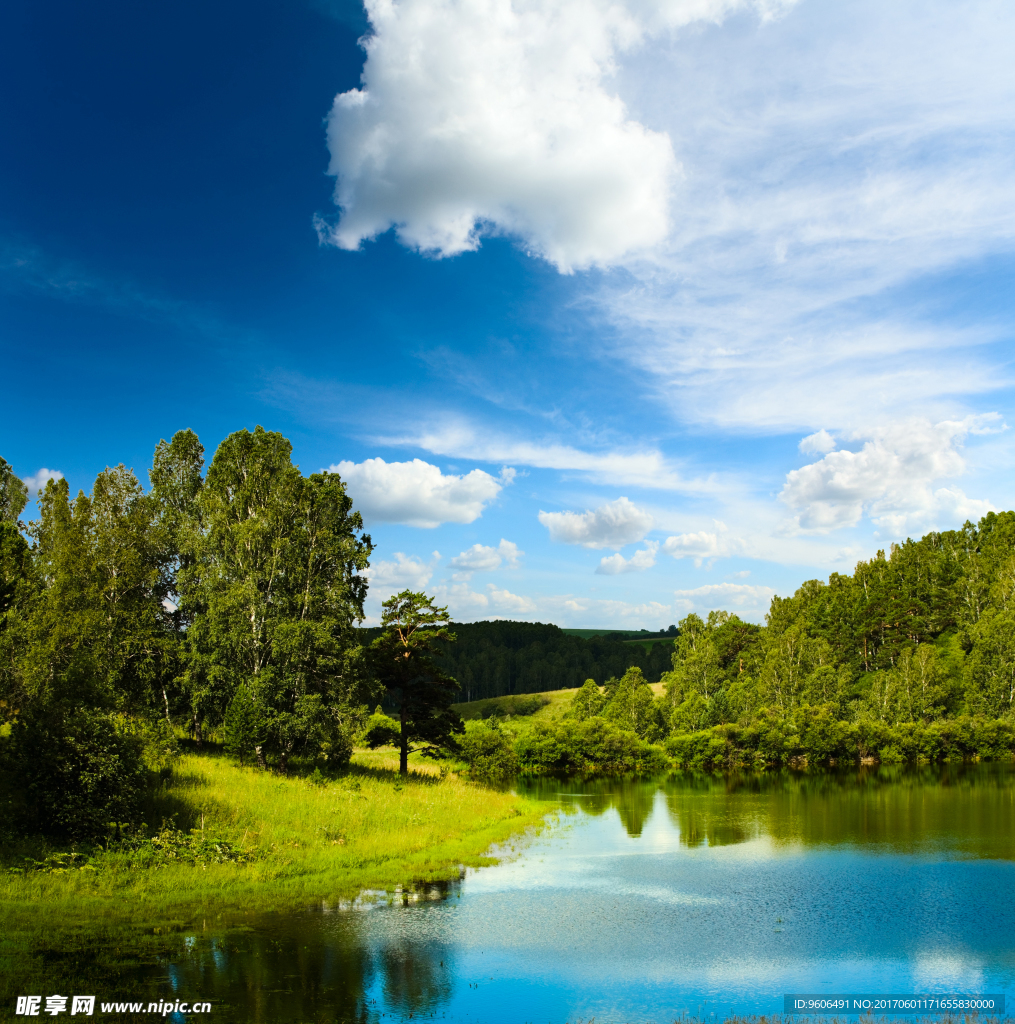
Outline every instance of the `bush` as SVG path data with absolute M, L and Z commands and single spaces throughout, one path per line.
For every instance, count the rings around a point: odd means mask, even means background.
M 400 722 L 384 714 L 379 705 L 366 722 L 363 729 L 357 738 L 359 743 L 372 749 L 386 745 L 398 746 L 400 742 L 401 729 Z
M 522 772 L 537 774 L 556 772 L 586 776 L 603 775 L 650 775 L 665 771 L 669 766 L 665 752 L 659 747 L 641 740 L 634 732 L 621 729 L 597 716 L 582 722 L 566 719 L 556 723 L 537 723 L 516 740 L 515 749 Z
M 97 839 L 107 833 L 112 823 L 137 823 L 141 816 L 141 799 L 151 776 L 144 762 L 145 744 L 140 736 L 125 734 L 110 714 L 90 709 L 78 709 L 71 712 L 41 712 L 13 723 L 8 754 L 10 774 L 28 799 L 24 812 L 28 828 L 51 836 L 81 840 Z
M 510 738 L 496 725 L 496 718 L 488 722 L 470 721 L 465 724 L 465 734 L 460 741 L 460 757 L 468 766 L 468 774 L 474 778 L 484 780 L 504 779 L 519 774 L 519 759 L 512 747 Z
M 336 724 L 327 735 L 326 739 L 322 740 L 320 750 L 321 756 L 330 771 L 344 771 L 350 764 L 354 747 L 352 730 L 343 725 Z

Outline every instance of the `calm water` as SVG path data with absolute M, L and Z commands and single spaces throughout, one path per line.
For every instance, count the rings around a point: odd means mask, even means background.
M 734 1012 L 780 1012 L 785 992 L 994 992 L 1015 1001 L 1015 770 L 1009 765 L 927 770 L 712 780 L 676 779 L 660 783 L 539 781 L 522 787 L 558 812 L 558 822 L 498 866 L 470 872 L 458 883 L 349 907 L 327 903 L 297 915 L 251 917 L 223 930 L 201 916 L 165 936 L 48 936 L 33 948 L 32 972 L 44 967 L 52 992 L 92 991 L 101 999 L 209 999 L 215 1021 L 388 1021 L 425 1018 L 497 1024 L 674 1020 L 685 1012 L 697 1017 Z

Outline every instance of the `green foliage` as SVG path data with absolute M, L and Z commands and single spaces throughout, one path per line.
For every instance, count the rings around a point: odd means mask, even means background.
M 401 775 L 406 775 L 412 742 L 421 742 L 419 749 L 425 756 L 438 757 L 445 751 L 456 752 L 458 747 L 455 737 L 464 731 L 463 722 L 452 706 L 459 689 L 457 681 L 444 672 L 439 660 L 448 645 L 456 639 L 448 629 L 447 607 L 437 607 L 426 595 L 405 590 L 383 602 L 382 633 L 371 643 L 370 660 L 377 678 L 398 706 L 400 762 Z
M 257 428 L 253 433 L 243 430 L 226 437 L 216 452 L 203 485 L 198 488 L 199 456 L 193 436 L 176 437 L 180 450 L 164 449 L 152 474 L 159 494 L 165 494 L 178 535 L 185 538 L 179 578 L 180 608 L 187 617 L 185 683 L 195 721 L 223 722 L 228 715 L 231 746 L 246 756 L 253 752 L 263 764 L 273 758 L 284 771 L 290 757 L 335 745 L 337 735 L 349 733 L 371 692 L 354 632 L 366 591 L 364 571 L 372 545 L 338 475 L 325 472 L 304 478 L 291 461 L 291 445 L 282 435 Z M 246 693 L 233 707 L 242 685 Z
M 379 705 L 366 721 L 360 734 L 359 739 L 362 744 L 372 749 L 382 746 L 398 746 L 401 738 L 401 727 L 399 722 L 383 713 Z
M 141 800 L 150 776 L 144 757 L 145 745 L 142 737 L 125 733 L 111 714 L 86 708 L 63 713 L 47 707 L 19 717 L 14 723 L 6 755 L 7 768 L 23 788 L 25 801 L 20 810 L 22 828 L 51 836 L 80 840 L 93 840 L 106 834 L 111 822 L 137 821 Z
M 13 521 L 0 520 L 0 725 L 14 717 L 24 700 L 22 665 L 29 641 L 29 617 L 37 590 L 33 576 L 33 568 L 29 546 Z
M 952 761 L 970 758 L 1007 759 L 1015 755 L 1015 722 L 966 717 L 930 722 L 906 722 L 893 725 L 871 719 L 848 722 L 836 718 L 834 704 L 816 707 L 805 706 L 789 720 L 765 714 L 749 725 L 729 724 L 691 733 L 675 734 L 666 741 L 666 749 L 677 767 L 695 769 L 763 768 L 806 763 L 812 765 L 846 763 L 875 760 L 885 763 Z
M 586 681 L 574 696 L 565 717 L 574 719 L 581 722 L 600 715 L 607 704 L 607 699 L 596 684 L 594 679 L 586 679 Z
M 519 770 L 519 759 L 512 746 L 512 739 L 499 726 L 496 719 L 466 722 L 464 735 L 461 740 L 459 756 L 466 763 L 470 777 L 485 781 L 499 780 L 517 775 Z
M 532 728 L 520 734 L 514 745 L 521 771 L 534 774 L 559 773 L 587 776 L 604 775 L 652 775 L 668 769 L 667 758 L 661 749 L 640 739 L 633 731 L 622 729 L 600 717 L 593 717 L 582 723 L 569 718 L 557 723 L 534 723 Z
M 619 728 L 634 731 L 640 738 L 654 740 L 661 738 L 668 731 L 663 706 L 654 700 L 653 695 L 640 669 L 635 667 L 628 670 L 620 680 L 608 680 L 606 688 L 608 701 L 600 713 L 606 720 L 615 723 Z M 590 692 L 587 696 L 588 703 L 592 704 L 592 696 Z
M 16 524 L 28 500 L 28 487 L 14 472 L 10 464 L 0 456 L 0 522 Z

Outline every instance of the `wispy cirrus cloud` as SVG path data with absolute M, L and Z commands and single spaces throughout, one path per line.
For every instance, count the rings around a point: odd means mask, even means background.
M 686 477 L 675 464 L 657 449 L 646 447 L 616 447 L 601 451 L 589 451 L 552 440 L 537 441 L 507 436 L 477 427 L 463 420 L 447 420 L 442 423 L 412 434 L 374 436 L 374 443 L 397 448 L 419 448 L 437 455 L 494 463 L 505 463 L 581 474 L 596 482 L 689 493 L 713 493 L 720 488 L 715 479 Z

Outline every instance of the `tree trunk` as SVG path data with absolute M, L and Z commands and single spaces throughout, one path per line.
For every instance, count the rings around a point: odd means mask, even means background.
M 267 770 L 266 762 L 264 757 L 263 748 L 261 745 L 256 745 L 255 751 L 259 767 L 263 770 Z
M 408 769 L 408 743 L 409 739 L 405 714 L 403 707 L 400 711 L 400 775 L 407 777 Z
M 193 727 L 196 745 L 197 749 L 201 750 L 203 741 L 202 733 L 201 722 L 196 712 L 193 715 Z

